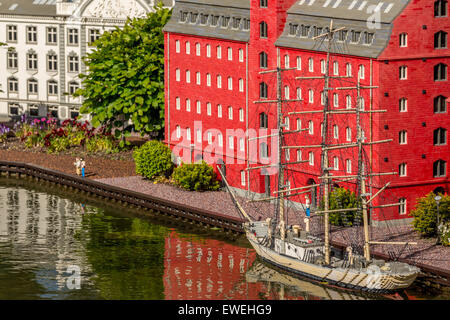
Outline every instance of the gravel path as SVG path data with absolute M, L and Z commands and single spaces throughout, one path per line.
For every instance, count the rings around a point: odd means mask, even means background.
M 450 271 L 450 248 L 435 245 L 435 239 L 422 239 L 410 226 L 381 227 L 370 227 L 371 241 L 400 241 L 417 242 L 417 245 L 375 245 L 371 247 L 374 252 L 380 252 L 386 254 L 390 253 L 398 257 L 406 258 L 415 263 L 420 263 L 441 268 Z M 129 177 L 121 177 L 101 179 L 96 179 L 104 183 L 163 198 L 182 204 L 186 204 L 207 210 L 235 217 L 240 217 L 228 193 L 224 191 L 210 192 L 191 192 L 166 184 L 155 184 L 138 176 Z M 342 228 L 332 227 L 332 239 L 341 242 L 350 243 L 357 239 L 361 241 L 363 236 L 361 228 Z M 257 219 L 266 219 L 275 208 L 271 205 L 266 203 L 250 204 L 243 199 L 239 198 L 240 202 L 248 213 Z M 303 220 L 304 216 L 302 212 L 289 210 L 289 221 L 304 226 Z M 322 218 L 317 216 L 311 219 L 311 229 L 316 232 L 322 229 Z

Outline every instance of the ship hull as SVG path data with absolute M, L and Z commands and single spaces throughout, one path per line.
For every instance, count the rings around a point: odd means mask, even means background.
M 417 277 L 419 270 L 414 270 L 407 273 L 386 273 L 379 270 L 363 270 L 348 268 L 335 268 L 313 264 L 281 254 L 269 248 L 258 243 L 257 238 L 251 233 L 247 231 L 247 237 L 252 246 L 260 257 L 265 261 L 289 272 L 318 281 L 327 283 L 350 289 L 376 293 L 386 293 L 409 287 Z

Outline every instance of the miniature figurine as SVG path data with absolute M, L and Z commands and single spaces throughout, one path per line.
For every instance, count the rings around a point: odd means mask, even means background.
M 79 177 L 81 174 L 81 163 L 80 158 L 77 157 L 74 163 L 74 165 L 76 169 L 76 173 Z

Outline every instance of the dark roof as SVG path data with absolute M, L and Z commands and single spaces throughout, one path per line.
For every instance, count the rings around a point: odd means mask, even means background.
M 56 16 L 56 0 L 0 0 L 0 14 L 8 14 L 25 15 L 48 16 Z
M 219 1 L 209 0 L 181 0 L 176 2 L 171 19 L 164 28 L 164 31 L 192 35 L 248 42 L 250 32 L 245 25 L 246 20 L 249 26 L 250 16 L 250 0 L 223 0 Z M 234 25 L 233 19 L 240 19 L 235 22 L 239 25 Z M 225 26 L 222 22 L 226 22 Z
M 410 0 L 388 0 L 384 2 L 373 0 L 298 0 L 288 11 L 288 15 L 284 31 L 275 44 L 279 46 L 318 51 L 327 51 L 327 41 L 313 40 L 314 33 L 313 28 L 318 27 L 325 31 L 333 19 L 334 28 L 344 27 L 347 32 L 346 38 L 343 42 L 335 41 L 331 49 L 332 53 L 340 53 L 358 56 L 375 58 L 379 56 L 387 45 L 392 31 L 392 22 L 403 10 Z M 302 36 L 301 31 L 302 26 L 311 26 L 307 37 Z M 352 32 L 359 33 L 358 42 L 352 42 Z M 366 36 L 371 39 L 370 43 L 364 42 Z M 372 19 L 378 17 L 377 26 Z

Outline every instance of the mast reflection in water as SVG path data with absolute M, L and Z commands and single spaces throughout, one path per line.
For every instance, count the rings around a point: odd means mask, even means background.
M 0 179 L 0 299 L 213 299 L 217 300 L 242 299 L 326 299 L 368 298 L 353 293 L 337 294 L 331 287 L 324 291 L 323 286 L 305 281 L 299 281 L 258 262 L 255 252 L 243 241 L 244 245 L 214 238 L 211 233 L 200 230 L 193 234 L 180 227 L 174 228 L 138 218 L 126 209 L 61 193 L 58 189 L 48 190 L 41 186 L 15 180 Z M 71 266 L 78 267 L 81 272 L 80 289 L 69 289 L 68 284 L 72 275 Z

